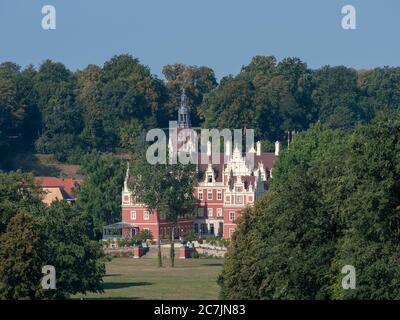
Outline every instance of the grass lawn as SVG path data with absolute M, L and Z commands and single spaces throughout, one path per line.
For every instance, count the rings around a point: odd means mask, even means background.
M 106 264 L 106 275 L 104 279 L 104 294 L 97 294 L 77 295 L 73 298 L 96 299 L 174 299 L 178 300 L 183 299 L 203 300 L 208 299 L 218 299 L 219 287 L 216 282 L 218 276 L 222 267 L 223 259 L 190 259 L 184 260 L 176 259 L 175 268 L 168 267 L 157 268 L 157 260 L 154 258 L 147 258 L 135 259 L 127 257 L 125 258 L 115 258 Z M 169 260 L 165 260 L 166 264 L 169 265 Z

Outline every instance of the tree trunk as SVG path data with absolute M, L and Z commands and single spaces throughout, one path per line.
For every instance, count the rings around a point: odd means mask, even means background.
M 175 231 L 174 233 L 175 229 L 175 226 L 172 227 L 171 238 L 171 242 L 170 253 L 171 263 L 171 267 L 174 267 L 175 254 L 174 245 Z
M 157 238 L 158 246 L 158 253 L 157 258 L 158 262 L 156 263 L 158 263 L 158 267 L 162 267 L 162 259 L 161 246 L 160 227 L 159 218 L 158 221 L 158 240 Z

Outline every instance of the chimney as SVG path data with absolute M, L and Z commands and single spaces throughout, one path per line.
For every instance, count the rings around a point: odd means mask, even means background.
M 279 141 L 276 141 L 275 144 L 275 155 L 278 156 L 279 156 L 280 150 L 281 145 Z
M 211 142 L 209 141 L 207 141 L 207 156 L 211 156 Z
M 231 156 L 232 153 L 231 148 L 231 142 L 229 139 L 227 142 L 226 140 L 225 147 L 225 155 L 227 156 Z
M 256 155 L 259 156 L 261 155 L 261 143 L 259 140 L 256 144 Z

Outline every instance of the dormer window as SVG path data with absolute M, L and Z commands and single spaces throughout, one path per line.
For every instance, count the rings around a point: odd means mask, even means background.
M 212 183 L 213 181 L 213 179 L 212 174 L 208 174 L 207 177 L 207 181 L 208 183 Z

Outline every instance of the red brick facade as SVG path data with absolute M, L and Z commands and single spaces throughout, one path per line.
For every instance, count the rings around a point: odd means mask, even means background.
M 236 221 L 244 209 L 248 206 L 253 206 L 257 198 L 267 190 L 273 164 L 279 154 L 280 144 L 276 142 L 276 148 L 274 153 L 261 153 L 261 143 L 257 141 L 256 150 L 253 145 L 244 157 L 237 147 L 231 152 L 231 141 L 225 142 L 224 153 L 212 154 L 211 143 L 207 143 L 207 152 L 198 154 L 197 168 L 200 178 L 194 193 L 198 201 L 197 211 L 190 217 L 181 219 L 178 224 L 177 234 L 183 234 L 190 230 L 202 236 L 213 235 L 230 238 L 236 227 Z M 162 238 L 170 238 L 171 224 L 161 221 L 157 221 L 157 215 L 150 212 L 140 204 L 134 203 L 127 185 L 128 172 L 122 194 L 122 221 L 134 225 L 139 231 L 145 229 L 150 230 L 155 239 Z M 177 128 L 174 134 L 170 134 L 168 144 L 169 155 L 176 156 L 176 152 L 184 152 L 191 155 L 198 147 L 192 140 L 183 144 L 178 143 L 181 130 L 189 129 L 190 123 L 185 97 L 183 95 L 181 108 L 179 109 L 178 116 Z M 160 228 L 161 235 L 158 234 L 158 224 Z

